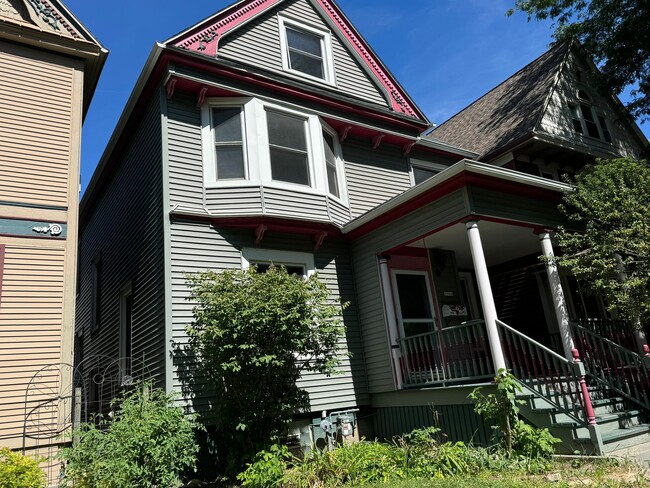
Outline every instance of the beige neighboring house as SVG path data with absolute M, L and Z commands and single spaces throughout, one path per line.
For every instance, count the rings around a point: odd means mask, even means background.
M 28 427 L 45 434 L 50 425 L 62 425 L 64 412 L 58 402 L 38 406 L 60 391 L 69 390 L 72 370 L 65 367 L 61 375 L 50 372 L 39 376 L 37 385 L 26 394 L 31 378 L 49 364 L 72 363 L 76 279 L 78 203 L 79 199 L 81 127 L 108 52 L 60 1 L 53 0 L 0 0 L 0 446 L 23 449 L 24 418 L 31 413 Z M 26 448 L 49 449 L 61 439 L 43 435 L 26 439 Z

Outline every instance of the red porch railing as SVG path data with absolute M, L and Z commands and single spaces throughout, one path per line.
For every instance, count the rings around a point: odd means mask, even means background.
M 577 323 L 570 323 L 576 347 L 579 351 L 586 368 L 588 375 L 599 383 L 612 389 L 634 403 L 650 411 L 650 367 L 649 360 Z
M 571 320 L 582 327 L 629 350 L 633 351 L 637 351 L 637 340 L 635 336 L 635 329 L 633 324 L 630 320 L 617 319 L 581 318 Z
M 461 325 L 398 339 L 401 356 L 401 366 L 402 380 L 405 387 L 411 387 L 462 382 L 495 377 L 485 329 L 484 321 L 473 321 Z

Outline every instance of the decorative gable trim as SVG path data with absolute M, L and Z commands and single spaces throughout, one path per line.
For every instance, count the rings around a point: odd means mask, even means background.
M 339 29 L 349 43 L 355 50 L 389 95 L 390 99 L 391 108 L 397 112 L 406 114 L 412 117 L 421 118 L 420 116 L 408 102 L 406 96 L 396 85 L 391 78 L 382 68 L 380 63 L 365 45 L 352 27 L 346 21 L 329 0 L 317 0 L 317 2 L 323 10 Z
M 403 90 L 396 82 L 365 42 L 335 5 L 329 0 L 310 0 L 320 8 L 333 27 L 339 31 L 341 36 L 353 50 L 355 57 L 374 78 L 379 86 L 385 91 L 391 109 L 396 112 L 426 122 L 426 118 L 415 106 Z M 209 19 L 201 25 L 197 26 L 198 30 L 190 29 L 166 41 L 173 46 L 192 51 L 210 57 L 217 57 L 219 42 L 223 36 L 285 0 L 243 0 Z
M 175 46 L 197 52 L 207 56 L 215 57 L 217 53 L 219 40 L 225 34 L 270 8 L 282 2 L 283 0 L 245 0 L 241 2 L 241 6 L 228 15 L 218 20 L 213 24 L 173 44 Z

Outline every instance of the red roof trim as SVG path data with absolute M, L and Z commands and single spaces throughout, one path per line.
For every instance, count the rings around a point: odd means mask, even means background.
M 260 14 L 282 2 L 282 0 L 243 0 L 221 13 L 216 18 L 210 19 L 210 25 L 200 27 L 176 41 L 173 45 L 180 48 L 186 49 L 213 58 L 218 55 L 218 46 L 220 39 L 230 31 Z M 425 117 L 413 106 L 405 92 L 384 69 L 381 63 L 374 55 L 355 30 L 346 20 L 340 11 L 329 0 L 315 0 L 318 4 L 348 42 L 379 83 L 385 90 L 389 98 L 390 108 L 396 112 L 401 113 L 422 122 L 426 121 Z
M 175 46 L 190 50 L 207 56 L 214 57 L 217 55 L 219 39 L 231 30 L 277 4 L 283 0 L 247 0 L 233 5 L 228 9 L 220 14 L 218 18 L 213 20 L 213 23 L 188 35 L 175 43 Z
M 422 115 L 418 112 L 409 104 L 407 95 L 397 87 L 395 82 L 382 68 L 381 64 L 364 44 L 360 37 L 352 26 L 346 22 L 340 11 L 329 0 L 317 0 L 318 3 L 348 41 L 366 65 L 376 77 L 378 81 L 385 89 L 389 95 L 392 109 L 418 119 L 423 119 Z
M 476 174 L 465 170 L 434 187 L 429 191 L 421 194 L 382 214 L 375 219 L 353 230 L 347 234 L 351 238 L 357 238 L 381 227 L 445 196 L 461 188 L 471 186 L 524 197 L 560 203 L 563 194 L 554 191 L 488 176 Z M 486 217 L 480 217 L 484 220 L 491 219 Z
M 305 235 L 312 235 L 316 237 L 325 231 L 329 237 L 342 237 L 341 229 L 330 223 L 325 223 L 302 221 L 278 217 L 258 216 L 244 217 L 218 217 L 207 215 L 172 214 L 173 218 L 184 220 L 198 221 L 210 223 L 215 227 L 249 229 L 254 230 L 261 225 L 265 226 L 267 231 Z
M 426 124 L 420 121 L 396 117 L 389 113 L 385 113 L 358 105 L 353 102 L 340 101 L 311 91 L 279 84 L 275 81 L 259 75 L 214 63 L 213 60 L 187 57 L 178 52 L 165 52 L 164 57 L 160 60 L 184 65 L 206 71 L 215 75 L 225 76 L 231 79 L 258 86 L 275 92 L 294 97 L 299 99 L 322 104 L 331 108 L 341 110 L 374 119 L 378 121 L 399 127 L 404 130 L 412 131 L 418 135 L 426 128 Z

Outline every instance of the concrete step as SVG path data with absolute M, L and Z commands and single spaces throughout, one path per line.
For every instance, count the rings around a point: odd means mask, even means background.
M 627 410 L 629 411 L 618 412 L 600 416 L 596 415 L 596 420 L 602 435 L 623 429 L 628 429 L 643 425 L 641 417 L 641 412 L 637 410 Z
M 619 429 L 606 433 L 602 434 L 602 436 L 605 452 L 609 452 L 641 445 L 646 443 L 650 443 L 650 424 L 643 424 L 641 425 Z

